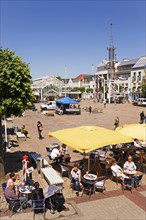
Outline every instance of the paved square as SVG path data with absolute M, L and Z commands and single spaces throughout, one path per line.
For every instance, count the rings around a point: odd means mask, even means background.
M 77 206 L 80 210 L 83 215 L 83 216 L 77 219 L 82 219 L 96 220 L 94 219 L 105 220 L 105 219 L 112 220 L 116 219 L 125 220 L 145 220 L 146 218 L 146 213 L 132 202 L 124 196 L 116 196 L 118 197 L 103 199 L 94 201 L 83 203 L 78 204 Z

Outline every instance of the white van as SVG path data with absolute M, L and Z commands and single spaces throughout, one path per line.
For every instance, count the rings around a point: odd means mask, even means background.
M 146 98 L 139 98 L 137 101 L 137 105 L 142 106 L 146 106 Z
M 44 104 L 40 106 L 41 110 L 55 110 L 56 108 L 56 101 L 50 101 L 46 104 Z

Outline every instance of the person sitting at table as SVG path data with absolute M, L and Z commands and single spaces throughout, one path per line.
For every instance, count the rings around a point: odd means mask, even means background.
M 129 154 L 128 159 L 124 164 L 123 168 L 125 169 L 123 170 L 127 170 L 131 171 L 136 170 L 136 166 L 134 162 L 132 160 L 132 156 L 130 155 Z
M 22 185 L 22 181 L 20 179 L 20 175 L 18 174 L 16 174 L 15 179 L 15 186 L 21 186 Z
M 15 179 L 15 183 L 14 181 L 15 186 L 15 190 L 17 193 L 17 190 L 19 194 L 19 188 L 22 184 L 22 181 L 20 179 L 20 175 L 18 174 L 16 174 Z
M 19 196 L 19 192 L 17 191 L 15 191 L 15 186 L 14 182 L 11 182 L 7 188 L 5 189 L 4 194 L 5 198 L 10 199 L 20 199 L 22 205 L 24 205 L 27 201 L 26 197 L 20 196 L 19 198 L 18 194 Z
M 7 186 L 8 188 L 10 184 L 14 182 L 15 182 L 15 173 L 13 172 L 9 174 L 9 178 L 7 182 Z
M 60 148 L 61 161 L 60 162 L 64 161 L 63 160 L 63 157 L 66 163 L 66 161 L 70 162 L 70 154 L 68 152 L 67 146 L 63 143 L 61 147 Z
M 55 160 L 57 163 L 61 162 L 61 157 L 59 149 L 60 149 L 60 148 L 59 144 L 58 146 L 55 146 L 50 154 L 50 156 L 49 156 L 51 160 Z
M 66 150 L 68 150 L 66 145 L 65 144 L 61 144 L 63 145 L 60 147 L 60 154 L 64 156 L 64 155 L 68 153 L 68 151 Z
M 113 176 L 116 176 L 122 178 L 122 179 L 127 178 L 129 178 L 123 173 L 123 169 L 116 163 L 116 159 L 114 158 L 112 158 L 111 163 L 112 164 L 111 168 Z
M 81 173 L 80 169 L 79 169 L 77 164 L 74 164 L 74 166 L 71 171 L 71 183 L 75 184 L 76 195 L 79 196 L 79 185 L 81 181 Z
M 134 139 L 133 143 L 136 148 L 141 148 L 141 144 L 139 140 L 138 139 Z
M 39 200 L 44 199 L 43 190 L 43 189 L 39 187 L 39 185 L 40 187 L 39 182 L 35 182 L 34 185 L 35 188 L 32 192 L 31 196 L 31 200 Z

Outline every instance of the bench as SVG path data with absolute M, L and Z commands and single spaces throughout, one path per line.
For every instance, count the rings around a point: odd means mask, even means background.
M 46 167 L 48 168 L 41 168 L 41 173 L 49 184 L 52 185 L 52 184 L 58 186 L 63 187 L 63 185 L 64 181 L 58 173 L 51 167 Z
M 103 113 L 103 109 L 101 108 L 96 108 L 91 112 L 94 113 Z
M 6 121 L 9 122 L 13 122 L 13 119 L 11 118 L 6 118 Z
M 19 139 L 24 140 L 26 141 L 26 137 L 23 133 L 19 132 L 14 133 L 16 134 L 17 140 L 21 140 Z
M 42 158 L 41 154 L 36 153 L 32 153 L 30 154 L 33 160 L 36 164 L 36 166 L 38 162 L 38 158 L 39 158 L 43 159 L 43 163 L 42 166 L 45 167 L 49 165 L 47 161 L 47 160 Z
M 48 112 L 44 115 L 49 116 L 54 116 L 54 113 L 52 112 Z

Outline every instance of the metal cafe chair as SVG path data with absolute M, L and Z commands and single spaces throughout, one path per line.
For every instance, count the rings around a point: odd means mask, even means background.
M 132 178 L 124 178 L 122 182 L 122 187 L 123 193 L 125 189 L 126 190 L 127 189 L 131 191 L 132 194 L 132 190 L 134 183 L 134 179 Z
M 61 171 L 61 176 L 63 176 L 66 172 L 69 178 L 70 172 L 70 171 L 69 167 L 68 167 L 63 164 L 64 165 L 60 164 L 59 163 Z
M 7 182 L 3 182 L 1 185 L 2 189 L 2 194 L 1 203 L 4 203 L 4 208 L 7 208 L 7 204 L 8 204 L 7 200 L 4 195 L 4 191 L 5 191 L 7 184 Z M 9 209 L 10 208 L 6 209 L 5 213 L 8 209 Z
M 134 177 L 134 184 L 135 188 L 140 187 L 142 188 L 142 182 L 143 172 L 141 175 L 137 176 Z
M 7 182 L 3 182 L 1 185 L 2 187 L 2 192 L 3 190 L 3 194 L 4 192 L 7 185 Z M 4 194 L 3 195 L 2 198 L 2 202 L 1 200 L 2 203 L 6 201 L 5 200 Z
M 23 209 L 24 202 L 23 204 L 19 198 L 17 199 L 5 198 L 7 203 L 9 207 L 10 212 L 9 217 L 10 217 L 16 213 L 21 212 L 25 211 Z
M 84 193 L 88 193 L 89 197 L 90 200 L 90 198 L 92 193 L 94 193 L 94 182 L 91 182 L 86 180 L 82 180 L 81 182 L 82 186 L 82 192 L 81 196 L 83 196 Z
M 32 200 L 32 207 L 33 215 L 33 219 L 35 219 L 35 215 L 40 213 L 41 215 L 42 213 L 44 220 L 45 218 L 46 209 L 45 206 L 45 199 L 41 199 L 39 200 Z
M 105 186 L 105 182 L 107 178 L 106 176 L 102 176 L 98 177 L 94 184 L 94 192 L 96 192 L 96 190 L 103 192 L 106 190 Z
M 116 181 L 116 184 L 119 184 L 117 183 L 122 181 L 121 177 L 118 177 L 116 173 L 112 171 L 111 181 L 112 180 Z

